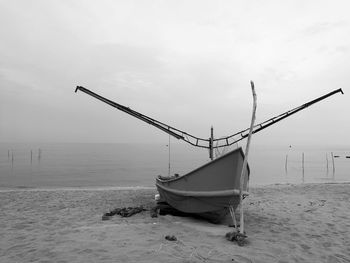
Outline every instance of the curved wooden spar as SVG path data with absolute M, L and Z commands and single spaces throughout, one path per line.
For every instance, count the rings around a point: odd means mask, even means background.
M 251 81 L 251 85 L 253 100 L 253 104 L 252 117 L 250 126 L 248 136 L 245 152 L 245 154 L 240 180 L 240 215 L 240 233 L 244 235 L 244 221 L 243 200 L 243 190 L 246 173 L 246 169 L 248 162 L 249 149 L 250 145 L 251 139 L 253 132 L 254 123 L 256 118 L 257 100 L 256 92 L 255 90 L 254 83 L 255 82 Z
M 81 86 L 76 86 L 75 93 L 79 90 L 103 102 L 147 123 L 169 134 L 177 139 L 180 139 L 194 146 L 208 149 L 212 151 L 212 149 L 229 146 L 249 136 L 249 128 L 238 132 L 229 136 L 224 137 L 216 139 L 210 138 L 206 139 L 197 137 L 184 131 L 178 129 L 133 110 L 130 108 L 112 101 Z M 339 92 L 344 93 L 340 88 L 329 93 L 286 112 L 279 115 L 271 118 L 261 123 L 254 126 L 252 133 L 256 133 L 306 108 Z

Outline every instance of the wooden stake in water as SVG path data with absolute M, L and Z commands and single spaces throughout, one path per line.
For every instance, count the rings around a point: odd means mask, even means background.
M 287 153 L 285 160 L 285 172 L 287 176 L 288 173 L 288 155 Z
M 12 169 L 14 165 L 14 155 L 12 151 Z
M 8 162 L 10 159 L 10 150 L 8 150 Z
M 286 154 L 285 163 L 285 171 L 286 183 L 288 183 L 288 154 Z
M 304 169 L 304 151 L 302 154 L 302 181 L 304 184 L 304 174 L 305 170 Z
M 327 167 L 326 165 L 327 169 L 327 176 L 328 178 L 329 170 L 328 159 L 328 155 L 326 152 L 326 163 Z
M 40 147 L 38 150 L 38 159 L 39 163 L 41 159 L 41 152 L 42 154 Z
M 242 168 L 240 179 L 240 229 L 240 233 L 244 235 L 244 217 L 243 210 L 244 212 L 243 205 L 243 190 L 245 178 L 245 174 L 247 166 L 248 157 L 250 144 L 254 125 L 257 104 L 256 100 L 257 100 L 253 81 L 251 81 L 251 86 L 253 97 L 253 107 L 251 123 L 248 137 L 245 152 L 245 156 Z
M 331 152 L 332 161 L 333 169 L 333 181 L 335 178 L 335 164 L 333 152 Z
M 32 163 L 32 158 L 33 154 L 31 149 L 31 157 L 30 161 L 31 159 L 31 165 Z

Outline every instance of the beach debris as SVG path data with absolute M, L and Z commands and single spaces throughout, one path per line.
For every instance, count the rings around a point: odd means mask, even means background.
M 160 201 L 160 195 L 159 194 L 155 194 L 155 198 L 154 198 L 156 202 Z
M 155 206 L 151 208 L 150 211 L 150 216 L 153 218 L 157 218 L 159 213 L 159 208 L 156 206 Z
M 321 207 L 325 206 L 325 205 L 327 201 L 328 200 L 320 199 L 322 200 L 313 201 L 309 201 L 308 205 L 312 207 L 311 208 L 304 211 L 305 212 L 313 212 L 317 210 L 317 206 Z
M 309 205 L 312 206 L 318 205 L 319 206 L 324 206 L 327 200 L 321 199 L 322 200 L 313 201 L 309 201 Z
M 225 238 L 226 236 L 226 239 L 232 242 L 236 241 L 239 246 L 243 246 L 248 242 L 246 241 L 247 235 L 244 233 L 246 232 L 241 233 L 238 231 L 232 231 L 227 233 L 226 232 Z
M 129 217 L 133 215 L 147 210 L 148 209 L 143 208 L 142 204 L 141 206 L 136 207 L 132 207 L 116 208 L 106 213 L 102 216 L 102 220 L 109 220 L 112 216 L 116 215 L 120 215 L 122 217 Z
M 171 241 L 177 241 L 177 240 L 176 236 L 172 235 L 166 235 L 165 238 L 166 240 Z

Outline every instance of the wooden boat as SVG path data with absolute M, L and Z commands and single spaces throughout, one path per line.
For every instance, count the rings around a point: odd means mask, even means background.
M 212 161 L 183 176 L 166 180 L 161 178 L 156 179 L 156 186 L 160 195 L 160 199 L 179 211 L 198 214 L 205 213 L 213 213 L 230 210 L 232 214 L 240 202 L 241 197 L 240 193 L 241 185 L 240 179 L 244 161 L 244 154 L 241 148 L 236 149 L 223 156 L 213 160 L 213 150 L 217 148 L 233 145 L 247 137 L 248 139 L 248 146 L 251 135 L 264 129 L 308 107 L 337 93 L 343 93 L 342 89 L 338 89 L 286 112 L 253 126 L 256 106 L 256 101 L 253 82 L 251 82 L 254 100 L 253 115 L 251 127 L 228 136 L 219 138 L 214 138 L 213 129 L 211 129 L 210 138 L 206 139 L 200 138 L 156 120 L 150 117 L 101 96 L 81 86 L 76 86 L 75 93 L 79 90 L 117 109 L 143 121 L 161 130 L 178 139 L 186 142 L 193 146 L 208 149 L 210 157 Z M 248 195 L 247 191 L 249 176 L 249 168 L 247 164 L 245 169 L 246 175 L 243 184 L 243 195 Z
M 240 179 L 244 158 L 244 154 L 241 147 L 234 150 L 182 176 L 170 179 L 166 179 L 162 177 L 156 179 L 156 184 L 160 197 L 159 202 L 165 202 L 177 210 L 183 212 L 203 215 L 212 213 L 217 217 L 222 217 L 229 211 L 229 207 L 236 209 L 239 203 L 240 185 Z M 244 196 L 248 195 L 248 184 L 250 169 L 247 165 L 243 191 Z

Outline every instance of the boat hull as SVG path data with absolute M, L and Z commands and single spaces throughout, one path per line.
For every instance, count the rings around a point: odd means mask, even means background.
M 202 213 L 213 212 L 218 213 L 223 211 L 227 212 L 230 206 L 236 209 L 239 203 L 239 195 L 241 170 L 243 166 L 244 156 L 242 149 L 238 148 L 194 170 L 187 174 L 180 177 L 168 180 L 164 180 L 157 178 L 156 184 L 160 197 L 160 201 L 165 202 L 177 210 L 187 213 Z M 244 195 L 247 195 L 247 184 L 249 176 L 249 168 L 247 165 L 245 180 L 243 184 Z

